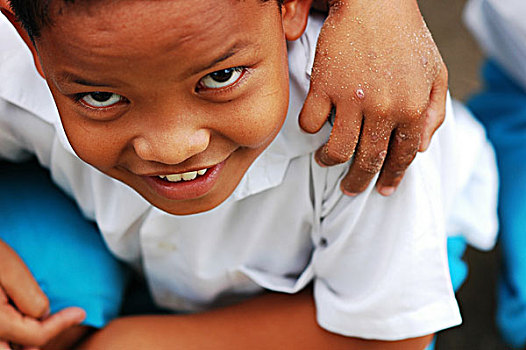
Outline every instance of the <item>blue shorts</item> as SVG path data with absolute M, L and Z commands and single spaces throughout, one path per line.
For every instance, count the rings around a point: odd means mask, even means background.
M 13 248 L 24 261 L 49 299 L 52 313 L 70 306 L 77 306 L 86 310 L 87 316 L 83 324 L 94 327 L 101 327 L 119 314 L 128 277 L 128 270 L 110 254 L 94 224 L 83 217 L 75 203 L 59 190 L 52 182 L 47 171 L 42 168 L 35 162 L 20 164 L 0 163 L 0 238 Z
M 497 156 L 500 181 L 499 198 L 499 208 L 500 230 L 499 234 L 502 262 L 502 269 L 498 287 L 497 302 L 497 325 L 505 341 L 512 346 L 519 348 L 526 346 L 526 161 L 526 91 L 516 83 L 496 64 L 490 61 L 484 67 L 482 73 L 485 85 L 483 91 L 473 97 L 469 102 L 468 106 L 477 118 L 483 123 L 487 130 L 489 138 L 494 146 Z

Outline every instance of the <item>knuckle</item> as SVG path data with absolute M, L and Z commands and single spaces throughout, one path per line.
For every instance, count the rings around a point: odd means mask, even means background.
M 367 174 L 357 174 L 353 173 L 351 178 L 350 175 L 342 181 L 342 187 L 347 191 L 351 193 L 360 193 L 366 190 L 371 180 L 371 176 Z
M 410 104 L 411 107 L 405 108 L 404 113 L 405 118 L 405 122 L 411 124 L 418 124 L 422 121 L 424 120 L 424 114 L 427 108 L 427 100 L 423 99 L 421 100 L 423 101 L 415 101 Z
M 391 103 L 387 102 L 383 102 L 381 103 L 375 107 L 374 112 L 379 121 L 384 122 L 393 118 L 391 117 L 397 113 L 393 113 L 396 111 L 395 106 L 391 105 Z
M 364 157 L 358 164 L 359 170 L 363 173 L 370 174 L 368 175 L 373 175 L 379 172 L 383 165 L 387 153 L 386 149 L 382 151 L 378 152 L 373 155 Z
M 386 165 L 386 170 L 395 177 L 402 175 L 412 162 L 415 158 L 415 154 L 411 153 L 410 154 L 408 153 L 409 154 L 404 154 L 400 155 L 394 159 L 391 159 Z
M 395 171 L 389 172 L 389 182 L 390 184 L 394 184 L 398 183 L 403 176 L 405 172 L 402 170 L 397 170 L 399 171 Z
M 419 145 L 419 140 L 421 133 L 422 135 L 423 130 L 416 128 L 414 130 L 404 129 L 400 129 L 395 132 L 394 139 L 395 144 L 399 147 L 403 147 L 403 152 L 407 154 L 411 153 L 415 153 L 418 149 Z
M 349 149 L 349 147 L 330 147 L 330 146 L 326 148 L 325 153 L 326 157 L 330 159 L 332 162 L 337 163 L 344 163 L 350 160 L 351 156 L 352 156 L 353 150 Z

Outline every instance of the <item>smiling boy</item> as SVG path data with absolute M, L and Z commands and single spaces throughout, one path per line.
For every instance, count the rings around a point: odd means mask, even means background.
M 338 186 L 348 167 L 319 168 L 311 155 L 328 137 L 329 125 L 316 136 L 301 134 L 296 120 L 307 92 L 313 52 L 321 20 L 312 17 L 304 35 L 311 1 L 291 0 L 281 6 L 274 1 L 247 0 L 187 1 L 55 1 L 49 2 L 48 17 L 31 39 L 17 26 L 32 51 L 39 74 L 46 79 L 61 118 L 50 106 L 33 114 L 25 112 L 15 103 L 5 103 L 0 118 L 2 129 L 0 154 L 9 160 L 24 152 L 34 153 L 51 170 L 57 183 L 73 196 L 87 216 L 96 220 L 112 253 L 143 271 L 157 304 L 182 312 L 204 311 L 269 290 L 295 294 L 312 282 L 318 322 L 328 332 L 316 327 L 310 296 L 305 292 L 289 298 L 278 295 L 265 296 L 237 306 L 188 316 L 122 318 L 112 323 L 86 345 L 94 348 L 167 347 L 190 344 L 198 348 L 217 346 L 248 348 L 263 344 L 268 348 L 311 346 L 318 348 L 356 347 L 362 349 L 369 346 L 423 348 L 432 333 L 461 322 L 450 283 L 445 248 L 446 217 L 456 213 L 450 209 L 474 173 L 482 179 L 478 194 L 493 195 L 492 155 L 479 128 L 467 123 L 471 142 L 459 149 L 451 119 L 445 124 L 429 151 L 417 160 L 396 194 L 386 200 L 369 188 L 363 195 L 353 198 L 342 195 Z M 492 201 L 481 210 L 491 223 L 478 232 L 478 228 L 458 226 L 483 235 L 482 245 L 490 246 L 493 242 Z M 25 94 L 23 89 L 1 93 L 15 100 Z M 33 75 L 26 80 L 37 90 L 46 88 Z M 488 167 L 475 173 L 475 163 L 465 161 L 464 156 Z M 15 67 L 28 62 L 26 57 L 7 62 Z M 384 340 L 380 342 L 367 342 L 358 338 Z
M 260 6 L 232 8 L 236 13 L 234 25 L 217 14 L 216 7 L 206 2 L 179 2 L 175 10 L 173 2 L 161 2 L 145 7 L 143 2 L 113 3 L 98 8 L 87 2 L 71 5 L 52 2 L 50 12 L 55 13 L 62 6 L 62 12 L 56 25 L 43 28 L 41 37 L 36 42 L 42 69 L 58 107 L 70 143 L 79 157 L 103 172 L 129 185 L 158 208 L 177 215 L 198 213 L 215 207 L 231 194 L 249 166 L 276 136 L 284 120 L 288 104 L 288 78 L 286 48 L 281 31 L 268 30 L 280 26 L 279 17 L 262 14 L 270 6 Z M 195 180 L 172 182 L 171 174 L 181 174 L 200 170 L 207 171 Z M 140 20 L 132 27 L 127 24 L 131 15 L 137 13 L 144 18 L 157 18 L 157 25 L 152 26 L 150 21 Z M 294 36 L 301 34 L 301 28 L 295 28 Z

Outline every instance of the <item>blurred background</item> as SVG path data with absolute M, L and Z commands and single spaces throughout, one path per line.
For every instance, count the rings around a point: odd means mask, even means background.
M 457 349 L 468 350 L 494 350 L 507 349 L 498 336 L 494 322 L 495 296 L 495 288 L 498 270 L 498 248 L 490 252 L 482 252 L 469 248 L 465 256 L 470 269 L 468 278 L 457 294 L 459 301 L 463 319 L 463 325 L 439 333 L 436 349 L 441 350 Z M 419 6 L 449 70 L 449 85 L 452 96 L 457 99 L 464 101 L 480 88 L 479 70 L 483 60 L 483 55 L 476 43 L 464 26 L 461 17 L 466 0 L 418 0 Z

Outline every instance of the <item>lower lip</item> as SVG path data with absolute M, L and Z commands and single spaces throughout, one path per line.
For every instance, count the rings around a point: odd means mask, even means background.
M 224 161 L 208 169 L 204 175 L 198 176 L 193 180 L 187 181 L 182 180 L 178 182 L 171 182 L 161 179 L 157 176 L 147 176 L 143 177 L 145 180 L 154 191 L 161 196 L 169 200 L 185 200 L 194 199 L 203 196 L 211 190 L 219 178 L 219 174 L 225 163 Z

